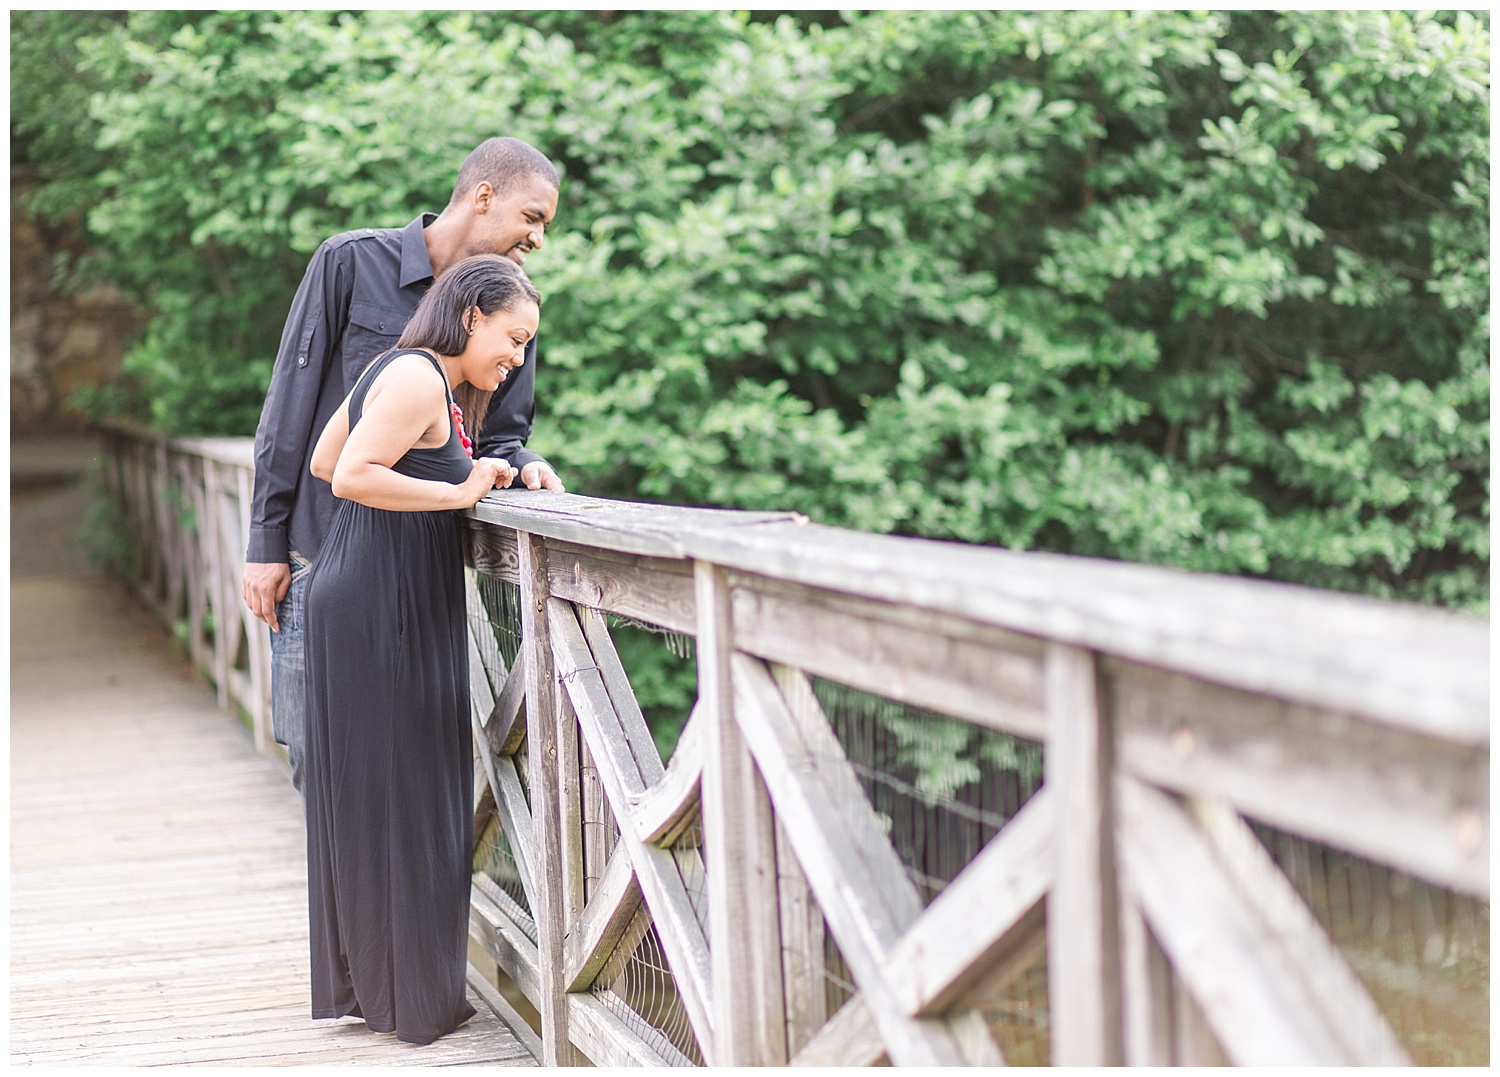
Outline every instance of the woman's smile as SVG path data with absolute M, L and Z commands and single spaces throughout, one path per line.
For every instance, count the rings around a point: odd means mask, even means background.
M 476 312 L 462 361 L 475 385 L 485 378 L 480 358 L 487 353 L 490 358 L 484 361 L 492 372 L 488 379 L 491 391 L 507 380 L 510 373 L 525 362 L 525 348 L 535 336 L 539 313 L 536 305 L 528 301 L 517 304 L 516 309 L 498 311 L 488 316 Z

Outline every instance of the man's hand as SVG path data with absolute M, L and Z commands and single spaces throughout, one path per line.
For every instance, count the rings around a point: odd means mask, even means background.
M 272 630 L 279 632 L 279 622 L 276 615 L 276 606 L 287 594 L 291 581 L 291 566 L 286 562 L 268 563 L 252 563 L 246 563 L 242 585 L 242 598 L 255 616 L 269 625 Z
M 534 490 L 542 488 L 555 492 L 565 492 L 565 487 L 549 464 L 538 461 L 534 461 L 527 464 L 521 469 L 520 476 L 523 483 L 528 489 Z

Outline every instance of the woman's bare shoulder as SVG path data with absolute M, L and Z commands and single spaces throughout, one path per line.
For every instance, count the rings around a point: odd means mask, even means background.
M 434 366 L 432 360 L 421 352 L 409 352 L 394 357 L 372 382 L 369 391 L 369 400 L 395 389 L 401 397 L 419 403 L 443 400 L 446 396 L 447 387 L 445 379 Z

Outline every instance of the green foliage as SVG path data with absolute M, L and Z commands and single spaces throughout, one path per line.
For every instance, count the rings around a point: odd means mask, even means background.
M 663 761 L 669 760 L 697 698 L 697 670 L 692 654 L 692 639 L 662 632 L 621 618 L 611 617 L 609 621 L 610 634 L 652 734 L 655 745 Z
M 398 225 L 445 202 L 459 161 L 484 136 L 513 133 L 544 149 L 565 173 L 558 226 L 529 268 L 545 298 L 537 446 L 581 493 L 669 502 L 796 509 L 829 524 L 1254 575 L 1483 611 L 1488 607 L 1489 31 L 1487 15 L 1417 12 L 976 11 L 758 15 L 724 12 L 14 12 L 12 151 L 53 178 L 35 205 L 54 214 L 83 208 L 106 257 L 95 266 L 148 301 L 157 316 L 127 363 L 156 423 L 172 430 L 250 433 L 286 309 L 307 255 L 324 235 L 351 226 Z
M 864 692 L 821 678 L 813 678 L 810 684 L 857 772 L 867 776 L 877 772 L 891 789 L 906 786 L 905 793 L 932 807 L 964 800 L 962 793 L 980 785 L 987 777 L 992 780 L 1000 773 L 1012 773 L 1021 784 L 1023 800 L 1041 784 L 1043 773 L 1043 745 Z
M 142 559 L 142 552 L 131 530 L 129 521 L 114 499 L 106 495 L 102 464 L 96 463 L 90 470 L 87 480 L 92 494 L 84 524 L 76 538 L 91 564 L 124 579 L 134 579 Z

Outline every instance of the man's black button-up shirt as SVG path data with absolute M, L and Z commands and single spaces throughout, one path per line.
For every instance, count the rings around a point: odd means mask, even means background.
M 363 369 L 374 358 L 393 347 L 434 277 L 422 230 L 437 216 L 426 212 L 404 228 L 358 229 L 328 238 L 313 255 L 289 311 L 255 441 L 252 515 L 246 560 L 255 563 L 286 562 L 292 549 L 312 560 L 330 524 L 335 503 L 330 484 L 313 477 L 307 467 L 322 430 Z M 534 415 L 536 339 L 527 344 L 524 362 L 496 390 L 475 447 L 476 455 L 503 456 L 517 469 L 541 456 L 525 448 Z

